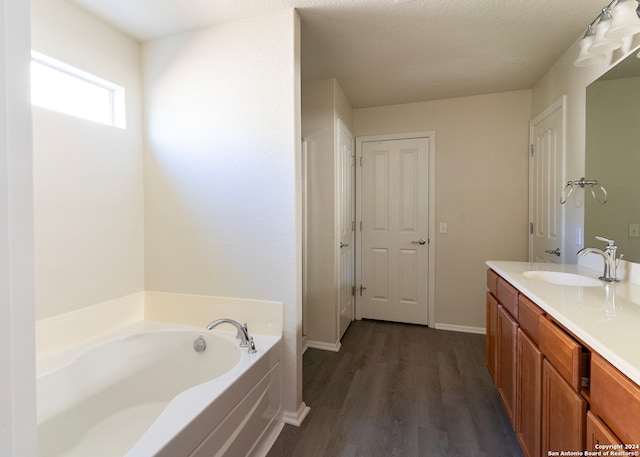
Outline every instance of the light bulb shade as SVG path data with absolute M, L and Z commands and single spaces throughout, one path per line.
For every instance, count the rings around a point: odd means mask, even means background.
M 589 50 L 592 46 L 594 39 L 594 35 L 587 35 L 581 40 L 580 45 L 580 51 L 578 56 L 574 63 L 575 67 L 582 67 L 589 66 L 601 63 L 604 63 L 607 58 L 607 53 L 593 53 Z
M 594 54 L 607 53 L 619 48 L 622 46 L 622 40 L 610 38 L 606 34 L 612 22 L 611 16 L 603 14 L 600 20 L 595 27 L 595 34 L 593 38 L 593 43 L 589 51 L 589 52 Z
M 640 19 L 637 12 L 638 6 L 638 0 L 620 0 L 616 5 L 611 12 L 612 18 L 609 28 L 605 34 L 606 37 L 615 40 L 620 40 L 624 38 L 640 32 Z

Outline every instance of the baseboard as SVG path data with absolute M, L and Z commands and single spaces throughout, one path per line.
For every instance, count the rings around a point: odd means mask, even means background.
M 486 328 L 482 327 L 476 327 L 456 325 L 452 324 L 436 323 L 434 328 L 441 330 L 461 332 L 465 333 L 480 334 L 486 334 Z
M 303 401 L 299 407 L 297 411 L 295 412 L 284 411 L 283 416 L 283 423 L 291 425 L 298 427 L 301 425 L 311 409 Z
M 306 345 L 307 348 L 311 348 L 329 351 L 335 352 L 339 352 L 341 347 L 341 343 L 339 341 L 333 344 L 319 341 L 307 340 Z

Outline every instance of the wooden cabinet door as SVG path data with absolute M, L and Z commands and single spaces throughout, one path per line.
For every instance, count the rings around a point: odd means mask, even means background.
M 503 307 L 499 304 L 497 316 L 497 389 L 505 408 L 508 417 L 512 425 L 515 429 L 516 380 L 517 332 L 518 324 Z
M 573 451 L 584 451 L 585 441 L 585 426 L 586 402 L 563 378 L 546 358 L 543 362 L 542 418 L 542 455 L 552 455 L 548 452 Z
M 622 444 L 618 439 L 604 423 L 590 411 L 588 411 L 586 421 L 586 450 L 596 452 L 596 445 L 618 445 Z
M 625 376 L 599 355 L 593 354 L 591 360 L 591 385 L 590 389 L 591 401 L 591 408 L 625 444 L 640 444 L 640 387 Z
M 497 380 L 496 376 L 497 366 L 496 368 L 497 360 L 496 354 L 497 348 L 497 318 L 498 302 L 492 294 L 488 292 L 486 295 L 486 362 L 488 370 L 494 382 L 494 385 L 497 385 Z
M 535 343 L 521 329 L 517 330 L 517 363 L 516 434 L 521 447 L 527 457 L 539 457 L 541 453 L 542 402 L 542 368 L 544 356 Z

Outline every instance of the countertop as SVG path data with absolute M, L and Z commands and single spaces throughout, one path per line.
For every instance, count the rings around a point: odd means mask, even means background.
M 486 264 L 533 301 L 586 345 L 602 356 L 634 382 L 640 385 L 640 285 L 626 281 L 594 287 L 583 287 L 556 285 L 523 276 L 523 272 L 535 270 L 558 271 L 583 275 L 596 278 L 602 273 L 573 263 L 559 265 L 544 263 L 500 261 L 487 261 Z

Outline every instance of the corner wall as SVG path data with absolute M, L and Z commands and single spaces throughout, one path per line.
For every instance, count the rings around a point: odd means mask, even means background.
M 100 124 L 38 107 L 32 107 L 33 127 L 36 320 L 46 318 L 142 291 L 144 286 L 143 250 L 144 246 L 141 81 L 139 43 L 66 1 L 54 0 L 32 0 L 32 49 L 126 88 L 126 130 Z
M 436 172 L 436 227 L 442 222 L 448 222 L 448 234 L 437 233 L 435 243 L 430 246 L 430 255 L 435 255 L 435 317 L 436 327 L 481 332 L 485 329 L 485 304 L 483 299 L 486 288 L 486 268 L 483 263 L 488 259 L 526 261 L 528 248 L 528 125 L 531 109 L 531 91 L 526 90 L 477 96 L 354 110 L 354 133 L 357 137 L 369 135 L 432 130 L 436 132 L 435 160 Z
M 146 290 L 153 291 L 236 297 L 282 302 L 285 310 L 284 337 L 283 405 L 288 412 L 295 412 L 301 403 L 301 283 L 300 152 L 299 17 L 292 9 L 278 13 L 248 19 L 155 40 L 143 45 L 143 62 L 146 120 L 145 171 L 145 250 Z

